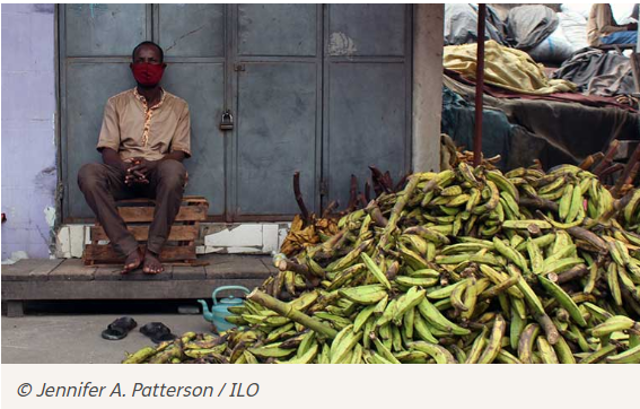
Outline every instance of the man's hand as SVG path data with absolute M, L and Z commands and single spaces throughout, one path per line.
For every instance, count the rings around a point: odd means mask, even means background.
M 131 186 L 135 184 L 148 184 L 149 182 L 147 176 L 150 170 L 152 170 L 156 165 L 156 163 L 152 161 L 148 161 L 143 158 L 137 157 L 132 159 L 126 170 L 125 183 L 127 186 Z
M 101 151 L 104 163 L 120 170 L 125 173 L 125 179 L 124 181 L 127 186 L 131 186 L 137 183 L 149 183 L 146 177 L 141 173 L 130 172 L 129 169 L 133 167 L 140 159 L 136 158 L 124 161 L 120 157 L 117 151 L 113 149 L 104 147 Z
M 629 31 L 633 31 L 637 30 L 638 26 L 637 23 L 630 23 L 626 25 L 626 29 Z
M 132 160 L 132 164 L 134 165 L 128 168 L 127 173 L 136 173 L 141 175 L 146 178 L 149 173 L 157 166 L 157 161 L 149 161 L 143 158 L 137 157 Z
M 127 169 L 127 173 L 125 176 L 125 184 L 130 187 L 134 185 L 135 184 L 148 184 L 149 182 L 145 175 L 137 171 L 134 171 L 130 173 L 129 173 Z

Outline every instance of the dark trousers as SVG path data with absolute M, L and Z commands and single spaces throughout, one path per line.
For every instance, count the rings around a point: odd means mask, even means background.
M 182 163 L 175 160 L 164 160 L 159 162 L 155 169 L 147 175 L 148 184 L 136 184 L 131 187 L 124 184 L 125 172 L 117 168 L 105 164 L 93 163 L 83 165 L 78 174 L 78 184 L 92 210 L 103 227 L 115 250 L 123 256 L 127 256 L 138 249 L 138 244 L 135 238 L 127 229 L 125 222 L 119 214 L 116 207 L 116 200 L 129 199 L 139 197 L 154 199 L 156 203 L 153 222 L 150 227 L 147 248 L 154 253 L 159 254 L 169 235 L 171 227 L 180 208 L 186 180 L 186 170 Z

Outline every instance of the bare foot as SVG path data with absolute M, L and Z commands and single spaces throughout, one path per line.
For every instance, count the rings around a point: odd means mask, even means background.
M 122 274 L 126 274 L 140 267 L 143 261 L 142 253 L 139 248 L 135 251 L 129 254 L 125 260 L 124 268 L 119 272 Z
M 147 250 L 144 258 L 143 271 L 146 274 L 158 274 L 164 271 L 164 268 L 162 264 L 158 259 L 157 255 L 152 252 Z

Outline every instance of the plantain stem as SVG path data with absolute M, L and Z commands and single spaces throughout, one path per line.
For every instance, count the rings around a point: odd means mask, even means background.
M 247 299 L 255 302 L 293 321 L 311 329 L 331 339 L 332 339 L 337 335 L 337 331 L 315 319 L 295 309 L 290 305 L 268 295 L 260 291 L 256 287 L 247 297 Z
M 381 237 L 378 246 L 378 251 L 381 253 L 389 241 L 391 235 L 396 228 L 398 222 L 401 214 L 405 206 L 412 195 L 418 183 L 419 179 L 420 178 L 416 175 L 410 177 L 405 189 L 398 195 L 387 224 Z
M 382 228 L 387 227 L 388 221 L 382 214 L 381 210 L 380 210 L 376 201 L 372 199 L 369 203 L 365 209 L 370 215 L 375 224 Z

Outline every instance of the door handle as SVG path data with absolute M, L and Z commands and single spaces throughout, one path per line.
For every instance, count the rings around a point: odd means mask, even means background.
M 234 128 L 234 121 L 233 116 L 230 112 L 230 110 L 227 110 L 222 113 L 221 118 L 220 124 L 219 126 L 220 130 L 225 131 L 233 130 Z

